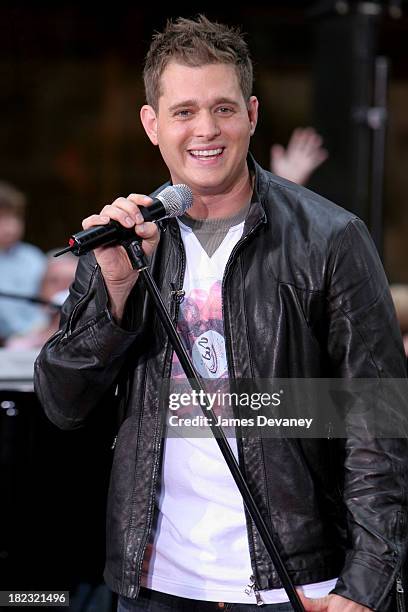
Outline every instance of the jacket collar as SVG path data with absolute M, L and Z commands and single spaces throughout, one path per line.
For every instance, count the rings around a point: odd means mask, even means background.
M 244 235 L 248 233 L 252 228 L 261 223 L 267 223 L 267 217 L 262 202 L 263 195 L 266 190 L 266 182 L 265 171 L 257 163 L 251 153 L 248 153 L 247 161 L 249 170 L 252 176 L 254 176 L 254 186 L 251 204 L 245 223 L 244 230 Z
M 254 227 L 260 223 L 267 223 L 267 217 L 262 202 L 263 197 L 267 189 L 267 173 L 255 160 L 251 153 L 248 152 L 247 161 L 249 170 L 254 179 L 254 188 L 249 211 L 244 226 L 244 236 Z M 160 227 L 162 231 L 168 226 L 174 230 L 178 230 L 178 225 L 175 219 L 166 219 L 160 222 Z M 159 187 L 149 195 L 153 198 L 158 194 L 166 187 L 172 184 L 170 180 Z

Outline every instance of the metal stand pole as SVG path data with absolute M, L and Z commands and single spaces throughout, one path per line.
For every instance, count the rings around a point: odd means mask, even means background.
M 190 357 L 180 339 L 155 282 L 151 275 L 146 263 L 143 251 L 138 240 L 123 243 L 133 267 L 139 271 L 145 283 L 148 292 L 154 303 L 162 323 L 169 336 L 170 340 L 184 371 L 192 386 L 198 393 L 201 408 L 208 419 L 213 434 L 235 482 L 242 496 L 245 505 L 258 531 L 264 545 L 274 565 L 295 612 L 306 612 L 301 602 L 290 577 L 273 540 L 255 502 L 224 433 L 223 429 L 217 425 L 216 417 L 206 400 L 207 396 Z

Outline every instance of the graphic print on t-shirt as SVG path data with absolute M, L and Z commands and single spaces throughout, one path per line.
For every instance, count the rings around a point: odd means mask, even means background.
M 222 316 L 221 293 L 222 281 L 216 280 L 208 289 L 194 288 L 186 295 L 180 306 L 178 329 L 191 356 L 195 367 L 201 377 L 208 379 L 218 379 L 227 375 L 227 364 Z M 177 378 L 184 376 L 178 357 L 174 355 L 172 377 Z
M 222 303 L 222 280 L 226 263 L 234 246 L 242 234 L 243 224 L 230 229 L 216 251 L 210 257 L 203 248 L 192 230 L 182 225 L 182 235 L 187 257 L 183 289 L 185 293 L 179 308 L 179 314 L 177 327 L 186 349 L 190 355 L 199 376 L 206 382 L 205 387 L 207 392 L 221 390 L 225 384 L 228 391 L 228 368 L 224 333 Z M 191 389 L 177 356 L 173 353 L 172 372 L 172 392 L 179 395 L 190 393 Z M 203 414 L 197 402 L 187 405 L 183 403 L 176 412 L 178 417 L 192 417 Z M 212 407 L 215 414 L 220 415 L 221 407 L 215 403 Z M 172 430 L 175 436 L 178 430 Z

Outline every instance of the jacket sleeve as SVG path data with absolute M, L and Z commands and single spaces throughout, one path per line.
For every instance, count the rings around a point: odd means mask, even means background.
M 365 225 L 359 219 L 353 219 L 343 232 L 335 248 L 330 266 L 328 293 L 329 330 L 328 347 L 334 377 L 349 379 L 386 379 L 389 396 L 376 400 L 376 418 L 381 420 L 380 431 L 388 430 L 391 434 L 381 435 L 372 427 L 370 407 L 366 411 L 356 410 L 349 406 L 344 415 L 346 429 L 344 475 L 344 501 L 347 512 L 349 543 L 345 564 L 333 592 L 373 609 L 384 611 L 388 609 L 390 597 L 394 592 L 396 579 L 400 572 L 406 549 L 406 524 L 408 457 L 406 397 L 401 400 L 398 391 L 402 379 L 406 379 L 406 362 L 399 329 L 383 268 Z
M 112 318 L 108 306 L 108 298 L 102 275 L 92 253 L 80 258 L 75 279 L 62 311 L 60 329 L 44 346 L 35 363 L 34 374 L 34 388 L 47 415 L 52 422 L 62 429 L 73 429 L 81 426 L 88 413 L 95 407 L 104 395 L 114 384 L 126 357 L 126 353 L 130 346 L 139 339 L 139 332 L 128 331 L 117 325 Z

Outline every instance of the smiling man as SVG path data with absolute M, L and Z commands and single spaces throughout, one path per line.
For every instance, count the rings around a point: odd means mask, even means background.
M 252 94 L 252 66 L 246 43 L 238 31 L 202 18 L 176 20 L 153 38 L 144 71 L 147 104 L 141 108 L 141 121 L 153 145 L 159 147 L 173 183 L 186 183 L 195 197 L 188 215 L 164 222 L 160 238 L 156 225 L 144 222 L 137 206 L 148 206 L 152 199 L 139 193 L 120 198 L 83 222 L 84 229 L 114 219 L 140 236 L 157 282 L 199 373 L 205 379 L 346 378 L 405 378 L 405 358 L 384 272 L 363 223 L 353 215 L 305 189 L 262 170 L 247 152 L 257 123 L 258 101 Z M 106 582 L 119 596 L 119 610 L 228 610 L 250 612 L 262 606 L 274 612 L 291 610 L 285 591 L 248 515 L 215 442 L 211 437 L 184 438 L 166 430 L 166 408 L 159 400 L 162 379 L 182 380 L 183 372 L 122 246 L 109 246 L 81 258 L 72 292 L 64 307 L 61 330 L 45 346 L 36 364 L 36 389 L 51 420 L 64 429 L 78 427 L 111 386 L 117 385 L 125 414 L 117 439 L 108 503 Z M 401 583 L 401 567 L 405 550 L 407 447 L 405 438 L 377 439 L 365 435 L 364 414 L 356 432 L 348 426 L 348 438 L 339 440 L 237 436 L 230 441 L 265 520 L 272 529 L 283 558 L 307 611 L 347 612 L 391 609 L 393 596 Z
M 158 145 L 164 160 L 170 171 L 173 183 L 187 183 L 192 189 L 195 196 L 194 209 L 189 214 L 197 218 L 219 218 L 232 215 L 250 201 L 252 186 L 246 159 L 251 136 L 254 132 L 257 120 L 258 102 L 255 96 L 244 97 L 234 65 L 216 63 L 195 67 L 172 61 L 166 67 L 160 79 L 160 95 L 155 105 L 145 105 L 141 110 L 141 120 L 153 144 Z

